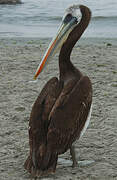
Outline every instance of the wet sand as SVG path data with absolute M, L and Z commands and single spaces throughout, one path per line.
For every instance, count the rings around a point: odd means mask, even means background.
M 75 47 L 72 53 L 71 58 L 76 67 L 89 76 L 93 85 L 93 110 L 90 124 L 84 136 L 80 140 L 76 142 L 76 146 L 77 158 L 79 162 L 79 167 L 73 169 L 71 166 L 70 156 L 69 151 L 60 157 L 61 157 L 58 164 L 55 175 L 52 175 L 42 178 L 46 180 L 49 179 L 64 180 L 87 179 L 117 179 L 117 41 L 113 39 L 82 39 Z M 53 76 L 58 76 L 58 54 L 55 56 L 42 73 L 37 81 L 33 81 L 33 75 L 41 59 L 41 58 L 49 43 L 49 39 L 40 39 L 17 38 L 13 39 L 0 39 L 0 114 L 0 180 L 19 180 L 30 179 L 30 175 L 24 170 L 23 165 L 27 157 L 29 149 L 28 140 L 28 123 L 32 105 L 46 82 Z

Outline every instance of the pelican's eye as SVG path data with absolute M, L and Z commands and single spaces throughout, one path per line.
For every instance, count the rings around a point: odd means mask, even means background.
M 71 14 L 67 14 L 64 19 L 64 23 L 67 23 L 71 21 L 73 17 Z

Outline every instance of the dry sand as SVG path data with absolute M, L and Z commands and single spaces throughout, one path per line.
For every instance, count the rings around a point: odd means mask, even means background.
M 93 110 L 90 124 L 84 136 L 76 144 L 77 158 L 79 161 L 79 167 L 72 169 L 71 164 L 67 161 L 63 160 L 63 162 L 57 166 L 56 174 L 42 178 L 45 179 L 68 180 L 83 179 L 117 179 L 117 47 L 116 40 L 102 39 L 85 39 L 80 41 L 80 44 L 77 44 L 72 53 L 72 57 L 71 58 L 76 67 L 89 76 L 92 81 L 93 87 Z M 41 58 L 41 57 L 48 45 L 49 41 L 48 39 L 30 39 L 20 38 L 18 39 L 0 39 L 0 180 L 19 180 L 30 179 L 30 175 L 24 170 L 23 165 L 29 152 L 28 137 L 28 122 L 32 105 L 45 83 L 53 76 L 58 76 L 58 55 L 56 55 L 47 67 L 42 73 L 37 81 L 33 81 L 33 75 Z M 64 159 L 70 160 L 69 152 L 68 152 L 61 156 Z M 82 163 L 88 161 L 88 163 L 84 164 Z

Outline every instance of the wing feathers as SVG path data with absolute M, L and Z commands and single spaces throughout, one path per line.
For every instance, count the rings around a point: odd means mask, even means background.
M 60 153 L 64 151 L 68 148 L 69 148 L 72 143 L 79 137 L 82 130 L 85 124 L 90 108 L 92 100 L 92 88 L 91 83 L 88 77 L 83 77 L 78 83 L 73 86 L 69 84 L 68 93 L 67 91 L 67 87 L 64 88 L 56 102 L 50 114 L 51 121 L 49 126 L 48 133 L 48 139 L 47 139 L 49 146 L 53 149 L 55 149 Z M 69 88 L 71 88 L 70 94 L 69 92 Z
M 29 122 L 29 140 L 30 150 L 30 154 L 24 165 L 27 170 L 30 171 L 31 171 L 31 166 L 41 166 L 42 158 L 45 153 L 47 137 L 48 125 L 49 124 L 48 120 L 48 116 L 55 102 L 57 97 L 59 96 L 61 89 L 61 88 L 59 85 L 58 79 L 57 78 L 53 78 L 47 82 L 40 94 L 36 100 L 32 108 L 32 109 Z M 30 164 L 30 168 L 29 166 Z

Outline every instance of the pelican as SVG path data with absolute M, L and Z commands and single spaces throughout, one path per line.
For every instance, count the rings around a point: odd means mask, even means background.
M 73 163 L 73 167 L 77 165 L 77 162 L 73 143 L 83 135 L 87 128 L 90 120 L 91 115 L 92 99 L 92 84 L 88 76 L 84 76 L 80 70 L 75 67 L 71 62 L 70 57 L 72 50 L 74 46 L 81 36 L 87 27 L 89 23 L 91 16 L 91 12 L 89 8 L 83 5 L 71 5 L 66 11 L 61 24 L 55 37 L 50 44 L 42 59 L 41 63 L 39 65 L 35 74 L 34 78 L 35 80 L 42 71 L 47 63 L 58 50 L 60 51 L 59 58 L 59 78 L 54 77 L 48 81 L 37 98 L 32 108 L 29 123 L 29 142 L 30 150 L 29 155 L 24 165 L 25 169 L 33 175 L 38 176 L 48 173 L 55 173 L 58 157 L 58 155 L 62 154 L 69 150 L 72 158 Z

